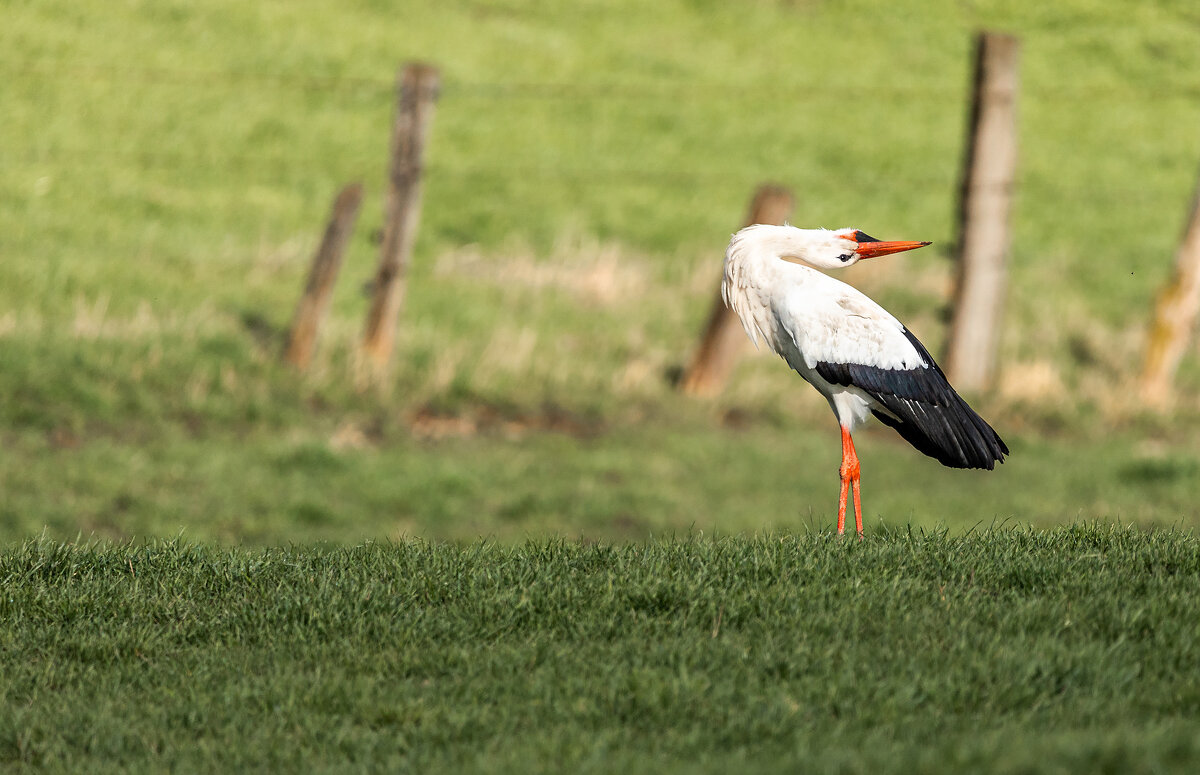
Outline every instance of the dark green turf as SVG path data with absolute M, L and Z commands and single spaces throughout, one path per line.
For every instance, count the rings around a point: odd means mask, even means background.
M 725 772 L 729 771 L 928 772 L 1185 772 L 1200 765 L 1200 541 L 1187 533 L 1085 525 L 1040 532 L 1006 529 L 950 537 L 942 533 L 880 532 L 860 541 L 816 533 L 610 545 L 535 541 L 518 546 L 409 543 L 323 549 L 220 550 L 183 544 L 74 546 L 35 541 L 0 553 L 0 762 L 74 771 L 399 770 L 430 772 Z

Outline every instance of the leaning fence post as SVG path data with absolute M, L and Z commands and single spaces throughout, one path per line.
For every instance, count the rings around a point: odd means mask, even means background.
M 386 372 L 392 352 L 396 321 L 403 298 L 405 277 L 415 240 L 420 211 L 422 163 L 423 153 L 439 87 L 439 74 L 437 68 L 421 63 L 408 63 L 397 76 L 397 109 L 393 126 L 389 180 L 386 198 L 383 240 L 378 268 L 373 285 L 373 294 L 362 341 L 362 356 L 369 378 L 379 378 Z
M 1145 364 L 1142 372 L 1141 389 L 1143 397 L 1148 403 L 1162 405 L 1170 399 L 1173 376 L 1184 354 L 1200 308 L 1200 182 L 1198 182 L 1192 205 L 1190 217 L 1176 255 L 1172 276 L 1158 295 L 1153 321 L 1149 332 Z
M 957 274 L 952 323 L 947 345 L 946 360 L 947 373 L 957 386 L 966 390 L 984 390 L 992 384 L 996 368 L 996 356 L 1006 289 L 1006 261 L 1010 241 L 1009 228 L 1017 152 L 1017 116 L 1019 38 L 985 31 L 976 40 L 973 99 L 966 157 L 961 180 Z
M 345 186 L 335 199 L 321 244 L 313 259 L 305 288 L 295 311 L 283 357 L 301 371 L 308 367 L 322 321 L 327 311 L 334 284 L 340 269 L 345 247 L 353 230 L 362 200 L 363 190 L 360 182 Z
M 747 341 L 741 325 L 735 313 L 725 305 L 718 286 L 715 299 L 698 349 L 679 382 L 679 389 L 687 395 L 712 396 L 718 394 L 727 381 Z M 751 203 L 746 225 L 761 224 L 783 224 L 793 209 L 793 196 L 787 188 L 771 185 L 762 185 L 757 191 Z

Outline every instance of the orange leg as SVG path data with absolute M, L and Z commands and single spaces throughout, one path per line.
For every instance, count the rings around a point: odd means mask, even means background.
M 837 533 L 839 536 L 844 534 L 845 517 L 847 504 L 848 486 L 848 480 L 842 475 L 838 512 Z
M 843 456 L 839 473 L 841 480 L 841 488 L 838 515 L 838 535 L 844 534 L 845 519 L 848 491 L 852 486 L 857 531 L 860 537 L 863 533 L 860 488 L 860 465 L 849 430 L 843 425 L 841 429 L 842 437 Z
M 860 475 L 856 473 L 852 482 L 855 505 L 855 513 L 857 534 L 860 538 L 864 535 L 861 505 L 860 484 Z

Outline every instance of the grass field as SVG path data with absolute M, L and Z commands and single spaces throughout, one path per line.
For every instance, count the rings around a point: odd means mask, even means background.
M 943 533 L 881 532 L 861 542 L 808 533 L 602 545 L 542 540 L 519 544 L 371 544 L 350 548 L 215 549 L 175 542 L 145 546 L 68 546 L 37 540 L 0 553 L 0 695 L 10 711 L 0 715 L 0 761 L 52 771 L 332 771 L 387 768 L 426 772 L 905 772 L 1189 772 L 1200 755 L 1200 547 L 1194 535 L 1094 525 L 1047 530 L 999 529 L 952 537 Z
M 946 475 L 880 435 L 864 443 L 868 519 L 959 528 L 1001 519 L 1042 524 L 1077 518 L 1193 525 L 1200 516 L 1185 493 L 1200 461 L 1200 365 L 1185 359 L 1179 401 L 1170 417 L 1143 413 L 1129 390 L 1153 293 L 1165 275 L 1196 176 L 1200 30 L 1192 3 L 959 4 L 931 1 L 880 14 L 869 3 L 576 3 L 563 7 L 505 2 L 381 3 L 210 3 L 8 3 L 0 39 L 0 255 L 0 484 L 0 538 L 174 536 L 233 541 L 354 540 L 413 532 L 428 537 L 520 536 L 544 531 L 624 538 L 695 525 L 712 530 L 828 523 L 837 444 L 825 404 L 772 357 L 748 358 L 719 400 L 681 405 L 668 378 L 688 357 L 711 297 L 724 244 L 756 183 L 773 179 L 797 191 L 797 224 L 859 225 L 885 237 L 934 239 L 936 249 L 888 260 L 851 277 L 904 319 L 936 353 L 942 337 L 972 33 L 985 25 L 1022 35 L 1021 161 L 1002 380 L 993 395 L 971 397 L 1021 455 L 990 481 Z M 431 140 L 424 217 L 390 385 L 364 396 L 350 388 L 350 361 L 366 307 L 360 288 L 373 272 L 394 67 L 415 56 L 436 61 L 446 81 Z M 277 352 L 331 195 L 350 178 L 365 179 L 369 194 L 313 372 L 301 379 L 277 363 Z
M 1038 3 L 701 0 L 233 2 L 8 0 L 0 3 L 0 684 L 0 769 L 68 771 L 370 770 L 461 771 L 1188 772 L 1200 761 L 1197 527 L 1200 523 L 1200 360 L 1189 350 L 1170 412 L 1144 410 L 1132 389 L 1152 297 L 1166 275 L 1194 187 L 1200 145 L 1200 12 L 1190 0 Z M 943 470 L 879 428 L 860 434 L 867 540 L 831 540 L 839 441 L 826 405 L 772 356 L 746 357 L 723 396 L 683 401 L 672 388 L 710 305 L 724 246 L 756 185 L 772 180 L 796 191 L 798 226 L 858 226 L 882 238 L 934 240 L 935 247 L 852 270 L 848 278 L 894 311 L 937 353 L 944 337 L 972 35 L 985 26 L 1021 36 L 1020 155 L 1002 372 L 995 391 L 969 398 L 1008 440 L 1014 455 L 993 474 Z M 375 263 L 395 67 L 417 57 L 437 64 L 444 81 L 430 142 L 423 215 L 389 383 L 360 394 L 349 378 Z M 345 181 L 364 180 L 367 197 L 312 370 L 299 376 L 277 362 L 283 336 L 331 199 Z

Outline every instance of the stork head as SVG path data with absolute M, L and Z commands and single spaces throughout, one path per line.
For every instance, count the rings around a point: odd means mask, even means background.
M 824 270 L 848 267 L 862 260 L 923 247 L 932 243 L 913 241 L 881 241 L 855 228 L 844 228 L 835 230 L 817 229 L 801 229 L 790 226 L 755 225 L 746 228 L 736 234 L 730 246 L 730 253 L 752 253 L 765 258 L 772 258 L 806 265 Z
M 733 236 L 726 253 L 722 291 L 724 300 L 739 316 L 752 340 L 757 341 L 756 332 L 766 335 L 767 321 L 746 322 L 755 315 L 755 309 L 765 310 L 759 289 L 784 281 L 792 272 L 779 262 L 789 262 L 823 270 L 839 269 L 850 266 L 861 260 L 919 248 L 932 243 L 911 241 L 880 241 L 855 228 L 831 229 L 802 229 L 785 225 L 752 225 L 741 230 Z
M 873 258 L 923 247 L 932 243 L 919 241 L 881 241 L 856 228 L 844 228 L 831 231 L 822 229 L 807 230 L 782 227 L 790 230 L 783 235 L 792 248 L 790 252 L 785 249 L 779 256 L 782 260 L 803 263 L 821 269 L 836 269 L 851 266 L 860 260 Z

